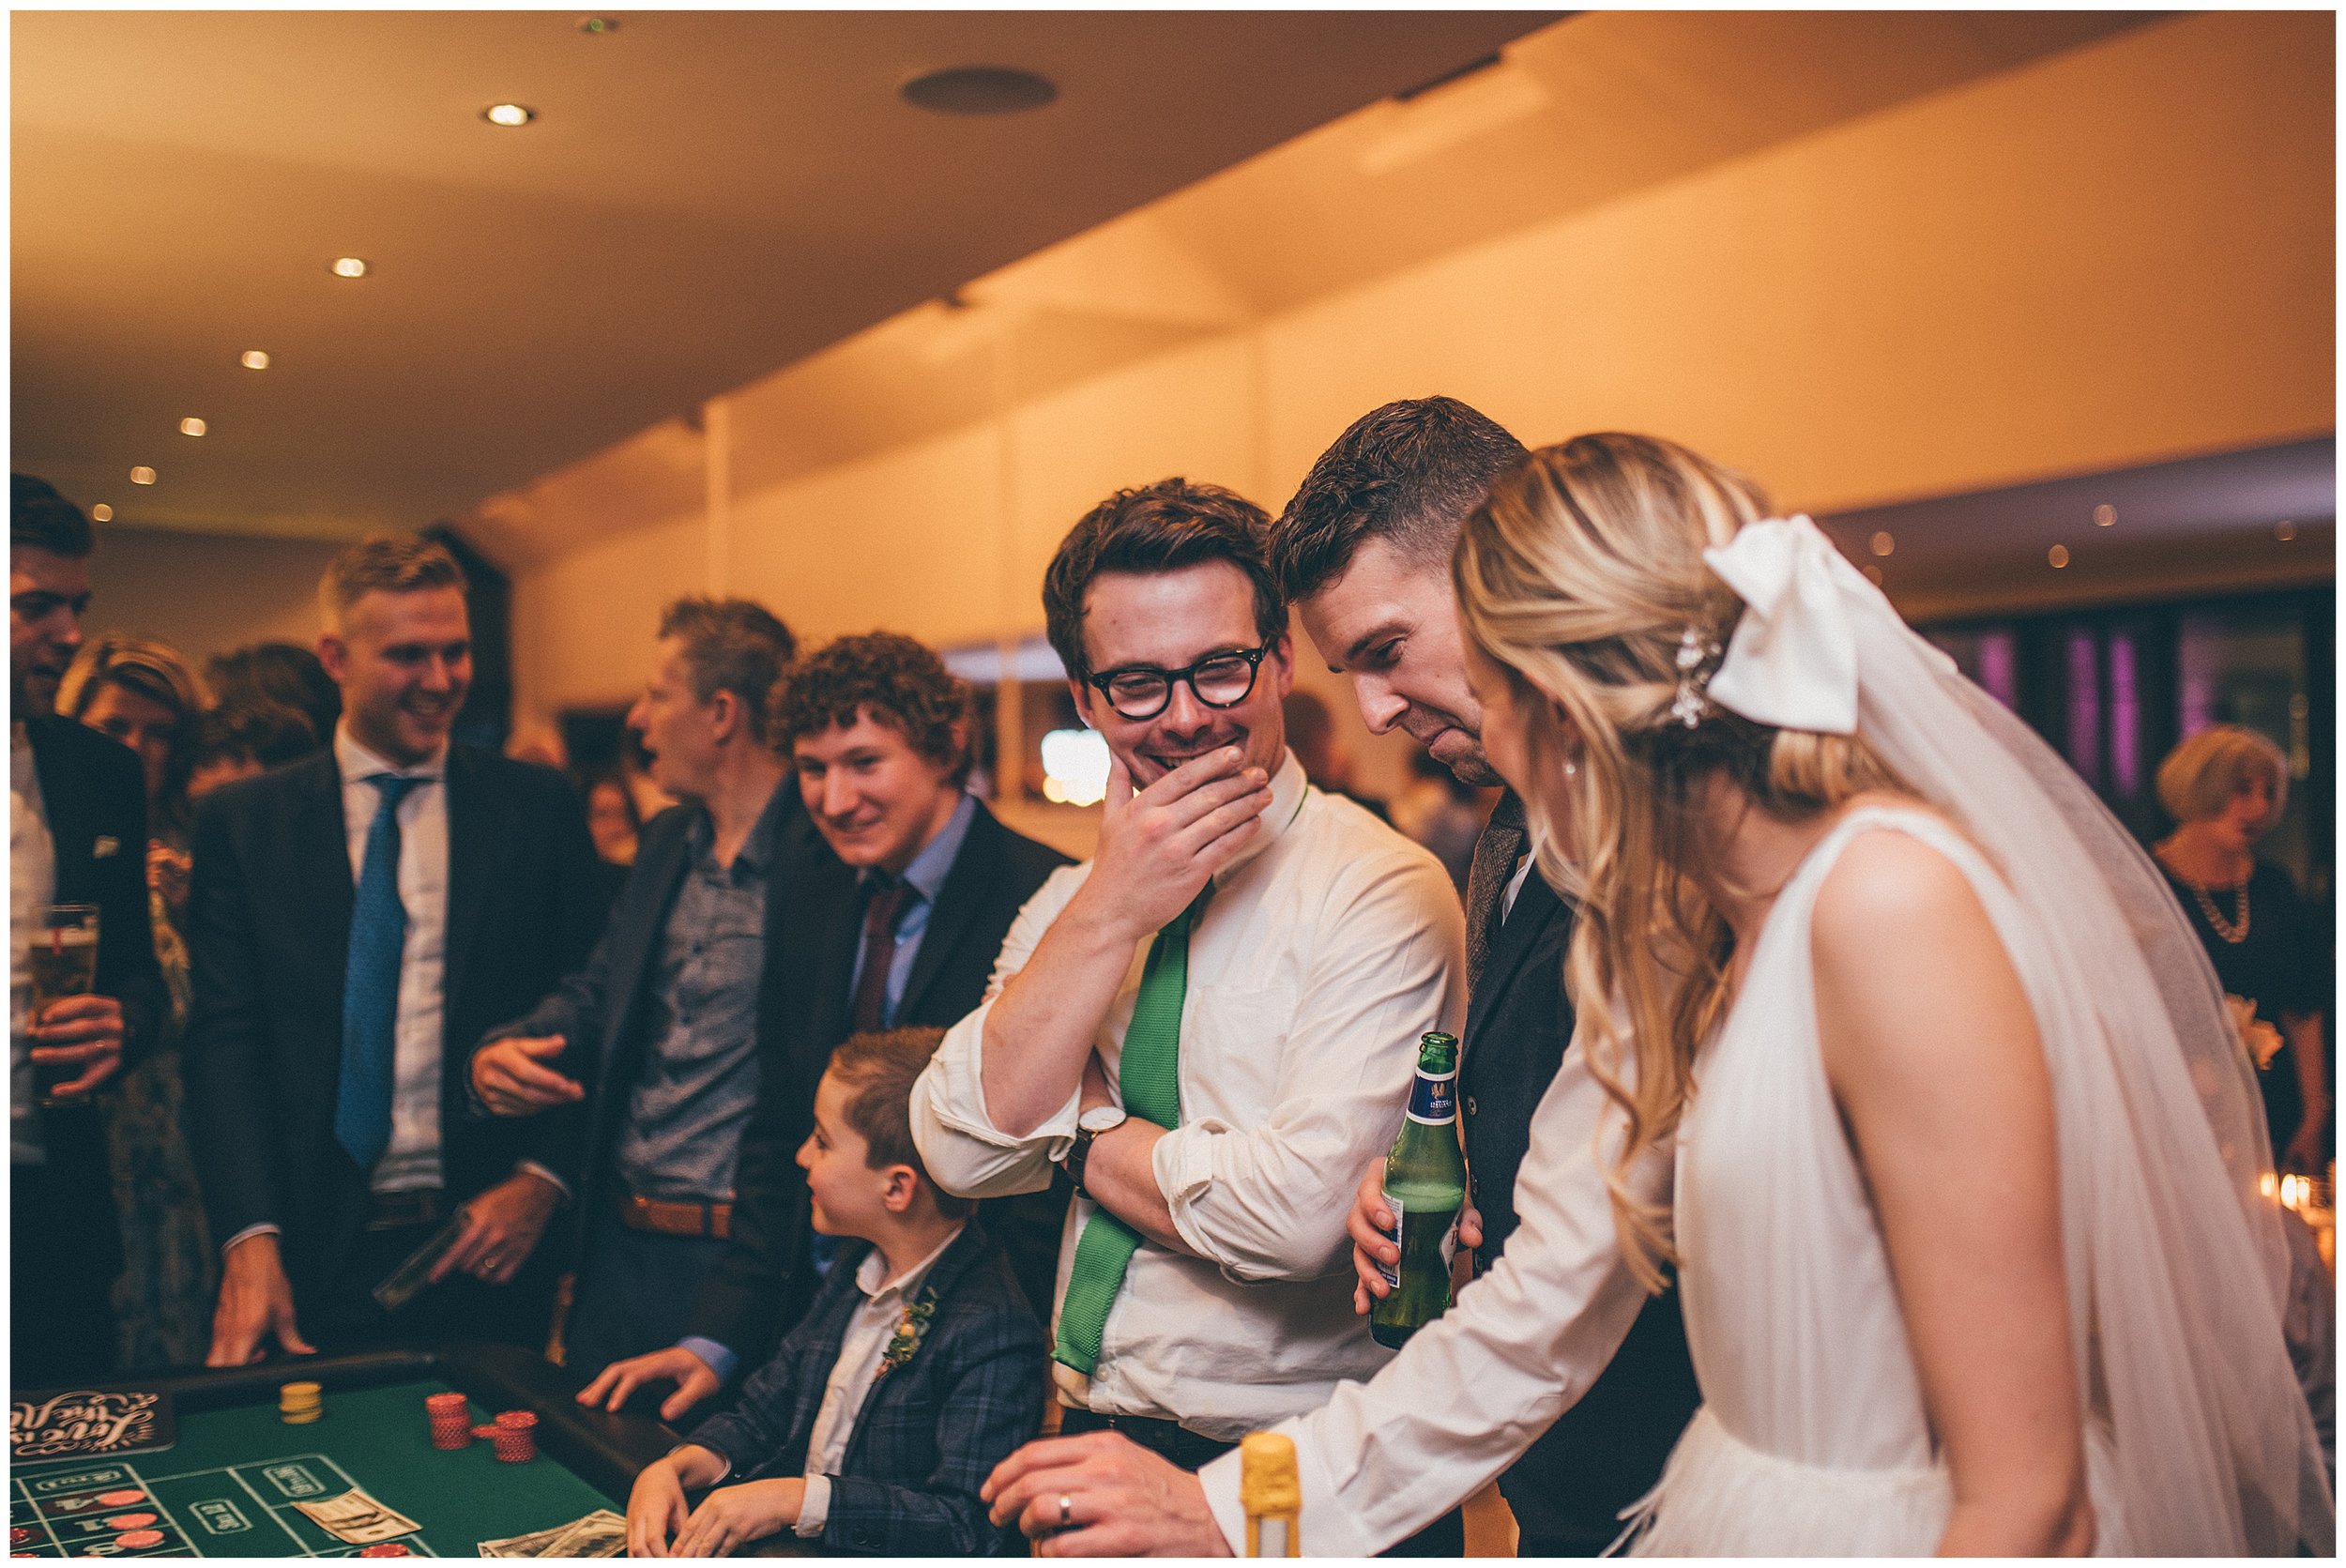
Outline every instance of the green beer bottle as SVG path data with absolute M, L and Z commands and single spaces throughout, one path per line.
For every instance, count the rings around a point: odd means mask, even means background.
M 1397 1266 L 1379 1265 L 1390 1290 L 1371 1313 L 1371 1332 L 1379 1344 L 1396 1348 L 1448 1307 L 1451 1298 L 1451 1262 L 1455 1247 L 1458 1216 L 1466 1196 L 1466 1172 L 1456 1129 L 1457 1041 L 1447 1033 L 1424 1034 L 1405 1121 L 1386 1160 L 1382 1196 L 1395 1225 L 1388 1233 L 1401 1250 Z

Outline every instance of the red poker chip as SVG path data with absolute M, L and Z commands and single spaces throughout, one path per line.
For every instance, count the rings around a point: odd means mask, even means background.
M 495 1456 L 499 1461 L 507 1463 L 524 1463 L 534 1459 L 538 1454 L 533 1441 L 523 1440 L 499 1440 L 495 1446 Z
M 35 1539 L 37 1533 L 31 1527 L 19 1526 L 11 1528 L 11 1545 L 21 1545 Z
M 495 1419 L 495 1424 L 501 1427 L 519 1430 L 533 1428 L 538 1423 L 538 1416 L 530 1410 L 509 1410 L 497 1414 Z
M 108 1516 L 104 1521 L 108 1528 L 119 1530 L 138 1530 L 155 1524 L 157 1517 L 156 1514 L 141 1512 Z
M 99 1495 L 98 1501 L 108 1506 L 118 1507 L 147 1500 L 143 1490 L 132 1488 L 109 1491 Z
M 469 1429 L 469 1438 L 482 1439 L 494 1439 L 502 1432 L 509 1429 L 501 1428 L 493 1423 L 482 1423 Z
M 456 1428 L 445 1430 L 435 1428 L 432 1437 L 432 1444 L 436 1450 L 447 1451 L 460 1450 L 470 1446 L 474 1434 L 465 1428 Z
M 397 1542 L 384 1542 L 363 1547 L 355 1555 L 376 1558 L 415 1556 L 413 1549 Z
M 436 1409 L 462 1406 L 467 1399 L 466 1395 L 457 1391 L 446 1391 L 426 1395 L 424 1401 L 428 1408 Z
M 160 1545 L 164 1539 L 162 1531 L 150 1529 L 139 1529 L 118 1535 L 114 1543 L 116 1546 L 132 1549 L 141 1549 Z

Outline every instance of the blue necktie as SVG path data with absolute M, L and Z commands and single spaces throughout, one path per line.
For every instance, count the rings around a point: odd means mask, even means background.
M 398 886 L 402 834 L 395 813 L 409 790 L 430 780 L 383 773 L 365 780 L 378 790 L 378 804 L 367 836 L 353 910 L 346 963 L 340 1082 L 335 1120 L 335 1135 L 363 1172 L 371 1171 L 389 1143 L 396 1012 L 406 921 Z

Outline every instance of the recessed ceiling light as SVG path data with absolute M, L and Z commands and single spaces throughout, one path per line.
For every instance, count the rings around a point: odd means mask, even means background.
M 2114 506 L 2105 503 L 2095 507 L 2093 511 L 2093 521 L 2096 526 L 2107 527 L 2114 525 L 2117 520 L 2117 511 Z
M 510 102 L 495 104 L 482 111 L 482 118 L 495 125 L 510 128 L 526 126 L 537 117 L 535 111 L 524 105 Z
M 255 371 L 262 371 L 267 369 L 271 363 L 269 355 L 265 351 L 255 349 L 245 351 L 240 358 L 240 362 L 244 368 Z
M 617 31 L 620 24 L 618 19 L 602 16 L 587 16 L 580 19 L 577 23 L 578 31 L 590 36 L 603 36 Z
M 967 66 L 933 71 L 911 79 L 899 87 L 900 96 L 914 106 L 937 113 L 962 115 L 990 115 L 1018 113 L 1041 108 L 1055 100 L 1059 90 L 1049 79 L 1019 68 L 998 66 Z
M 2064 545 L 2056 544 L 2049 549 L 2048 557 L 2049 565 L 2056 570 L 2064 568 L 2069 564 L 2070 555 Z
M 181 434 L 198 438 L 207 433 L 207 423 L 200 418 L 190 417 L 182 419 L 178 427 Z
M 129 478 L 132 483 L 142 485 L 154 485 L 157 481 L 157 472 L 152 466 L 139 465 L 129 469 Z
M 98 503 L 91 508 L 90 514 L 94 521 L 102 523 L 112 521 L 114 515 L 113 507 L 105 503 Z
M 2283 520 L 2276 525 L 2275 536 L 2277 540 L 2287 542 L 2293 540 L 2297 536 L 2297 526 L 2293 520 Z
M 1895 549 L 1895 539 L 1889 531 L 1876 531 L 1871 537 L 1870 543 L 1871 554 L 1880 557 L 1886 557 L 1892 555 Z
M 369 269 L 369 264 L 361 258 L 346 256 L 334 261 L 331 267 L 333 274 L 341 278 L 355 279 L 365 277 Z

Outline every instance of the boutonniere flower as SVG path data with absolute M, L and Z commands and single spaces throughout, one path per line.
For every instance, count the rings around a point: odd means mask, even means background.
M 905 1309 L 895 1330 L 884 1350 L 881 1364 L 876 1377 L 882 1378 L 909 1362 L 928 1331 L 935 1314 L 936 1300 L 932 1291 L 924 1290 L 919 1301 Z

